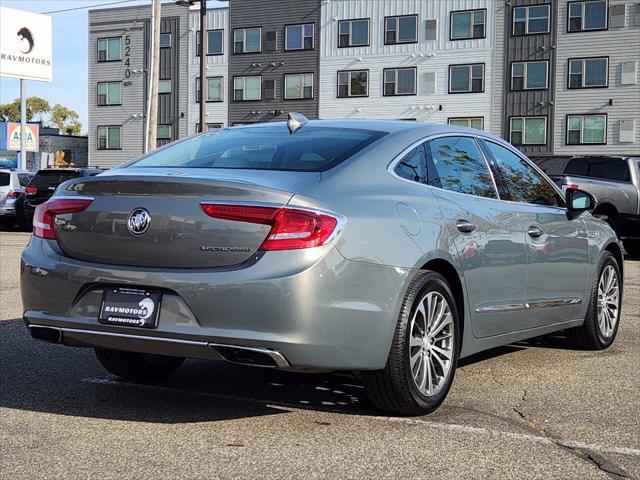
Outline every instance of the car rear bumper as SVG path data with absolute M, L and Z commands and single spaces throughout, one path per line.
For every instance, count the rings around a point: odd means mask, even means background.
M 21 283 L 25 322 L 33 331 L 34 327 L 53 327 L 51 339 L 70 345 L 108 348 L 189 357 L 235 359 L 234 347 L 242 354 L 255 350 L 273 359 L 273 366 L 318 369 L 382 369 L 387 358 L 401 302 L 412 270 L 347 260 L 331 245 L 307 250 L 268 252 L 252 264 L 223 269 L 163 269 L 117 266 L 80 261 L 64 256 L 55 242 L 33 237 L 22 256 Z M 116 286 L 135 286 L 164 291 L 157 329 L 150 329 L 99 324 L 97 320 L 103 289 Z

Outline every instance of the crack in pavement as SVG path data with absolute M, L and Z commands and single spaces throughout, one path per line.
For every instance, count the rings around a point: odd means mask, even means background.
M 587 451 L 574 442 L 566 441 L 544 428 L 536 424 L 523 410 L 527 395 L 527 390 L 523 388 L 523 392 L 517 405 L 512 407 L 513 411 L 532 429 L 551 443 L 559 448 L 567 451 L 576 457 L 590 463 L 613 479 L 627 479 L 631 478 L 628 473 L 618 466 L 604 457 L 592 451 Z

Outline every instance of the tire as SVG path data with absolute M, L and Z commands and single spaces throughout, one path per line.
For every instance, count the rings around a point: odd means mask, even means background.
M 433 271 L 422 271 L 413 280 L 405 296 L 397 324 L 387 362 L 384 369 L 375 371 L 363 371 L 362 376 L 368 398 L 376 408 L 402 415 L 423 415 L 435 411 L 445 399 L 453 382 L 460 348 L 459 318 L 452 292 L 444 277 Z M 436 313 L 445 300 L 450 316 L 442 315 L 440 323 L 436 319 L 431 327 L 435 335 L 435 343 L 429 342 L 430 336 L 422 337 L 418 334 L 430 330 L 424 327 L 424 321 L 429 315 L 423 316 L 418 305 L 424 301 L 424 310 L 428 312 L 428 296 L 435 303 Z M 436 381 L 431 383 L 425 375 L 427 371 L 426 365 L 433 365 L 433 371 L 430 366 L 428 371 L 441 375 L 431 377 Z M 449 361 L 439 352 L 446 351 L 449 355 Z M 425 389 L 428 383 L 433 387 L 430 393 Z M 451 336 L 442 341 L 437 339 L 447 334 Z M 446 373 L 443 363 L 449 365 Z M 438 325 L 447 324 L 440 330 Z M 431 350 L 437 346 L 439 351 Z M 413 363 L 411 357 L 418 360 Z M 440 376 L 440 383 L 435 385 Z
M 583 324 L 567 331 L 568 338 L 577 348 L 588 350 L 602 350 L 607 348 L 614 342 L 620 321 L 622 301 L 623 285 L 618 263 L 614 255 L 606 251 L 599 262 L 596 275 L 593 280 L 587 313 Z M 605 272 L 614 272 L 617 283 L 617 308 L 611 316 L 611 322 L 604 317 L 604 322 L 600 323 L 599 294 L 600 286 L 606 282 Z
M 172 357 L 157 355 L 146 354 L 107 349 L 100 349 L 96 348 L 95 353 L 99 361 L 106 370 L 112 374 L 123 379 L 133 381 L 149 381 L 160 380 L 170 377 L 182 364 L 185 358 Z

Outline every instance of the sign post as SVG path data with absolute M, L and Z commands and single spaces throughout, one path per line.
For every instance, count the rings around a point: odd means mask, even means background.
M 52 20 L 50 16 L 19 10 L 4 7 L 0 7 L 0 76 L 20 79 L 21 130 L 20 141 L 20 163 L 19 168 L 26 168 L 27 135 L 26 92 L 26 80 L 32 80 L 48 82 L 52 82 Z
M 26 142 L 26 121 L 27 123 L 26 114 L 26 79 L 20 79 L 20 93 L 21 97 L 20 106 L 21 104 L 20 110 L 21 114 L 20 123 L 20 165 L 17 166 L 20 169 L 27 170 Z

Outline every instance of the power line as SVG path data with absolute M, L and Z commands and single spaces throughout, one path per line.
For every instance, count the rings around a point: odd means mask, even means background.
M 136 1 L 141 1 L 139 0 L 119 0 L 119 1 L 104 3 L 84 6 L 58 10 L 54 11 L 42 12 L 40 13 L 47 14 L 51 14 L 72 11 L 86 9 L 102 6 L 113 5 L 117 4 L 128 3 Z

